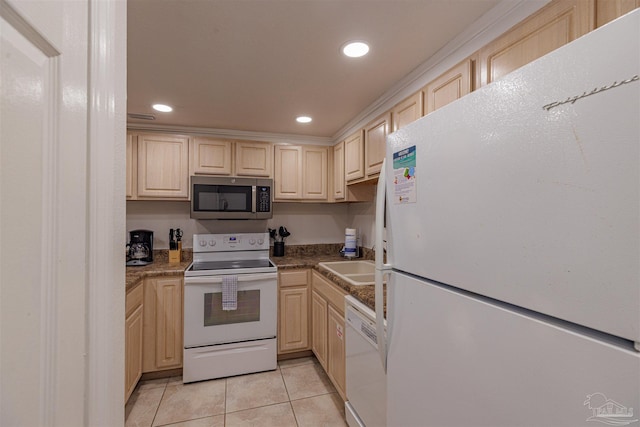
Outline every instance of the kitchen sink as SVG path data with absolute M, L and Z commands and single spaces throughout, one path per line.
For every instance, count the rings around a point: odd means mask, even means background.
M 358 261 L 321 262 L 317 265 L 322 269 L 332 273 L 349 283 L 355 286 L 371 285 L 375 285 L 375 264 L 371 261 L 358 260 Z

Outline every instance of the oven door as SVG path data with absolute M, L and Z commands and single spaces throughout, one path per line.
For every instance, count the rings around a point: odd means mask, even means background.
M 185 277 L 184 302 L 184 348 L 226 343 L 238 342 L 275 337 L 277 326 L 277 273 L 261 273 L 259 274 L 243 274 L 237 275 L 237 310 L 222 310 L 222 275 L 212 276 Z

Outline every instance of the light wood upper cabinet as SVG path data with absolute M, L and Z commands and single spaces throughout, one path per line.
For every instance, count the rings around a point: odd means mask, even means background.
M 126 293 L 125 307 L 125 402 L 128 400 L 142 374 L 143 334 L 143 285 L 140 285 Z
M 333 200 L 341 200 L 345 199 L 345 164 L 344 151 L 345 143 L 343 141 L 333 146 Z
M 365 153 L 366 162 L 365 165 L 365 174 L 368 178 L 373 176 L 379 174 L 383 160 L 386 154 L 386 137 L 390 131 L 391 113 L 388 112 L 378 117 L 364 127 Z
M 275 154 L 274 200 L 285 199 L 302 199 L 302 146 L 276 145 L 274 150 Z
M 310 341 L 310 296 L 309 269 L 301 269 L 299 270 L 287 270 L 279 272 L 279 277 L 278 284 L 279 288 L 278 313 L 278 354 L 308 350 L 311 348 Z
M 127 133 L 126 150 L 126 198 L 129 200 L 134 200 L 137 196 L 137 135 L 131 133 Z
M 231 141 L 202 137 L 192 137 L 189 155 L 190 175 L 204 174 L 209 175 L 231 175 L 232 171 L 232 143 Z
M 596 26 L 599 27 L 633 10 L 640 7 L 640 0 L 598 0 L 596 4 Z
M 422 90 L 424 103 L 423 107 L 425 115 L 434 111 L 466 95 L 472 91 L 473 87 L 473 63 L 471 59 L 468 59 L 455 66 L 426 85 Z
M 275 155 L 274 200 L 311 200 L 326 201 L 328 197 L 328 147 L 320 146 L 310 146 L 276 145 L 274 151 Z
M 391 111 L 392 116 L 391 119 L 394 131 L 398 130 L 410 123 L 414 122 L 423 116 L 423 109 L 422 90 L 413 95 L 396 105 Z
M 327 200 L 328 194 L 328 147 L 302 146 L 302 198 L 309 200 Z
M 183 278 L 179 276 L 161 276 L 144 280 L 144 331 L 143 372 L 149 372 L 182 367 L 183 343 Z
M 184 136 L 153 134 L 139 134 L 137 142 L 137 192 L 139 198 L 147 197 L 152 198 L 181 199 L 187 199 L 189 195 L 189 187 L 188 150 L 189 138 Z
M 595 28 L 595 0 L 562 0 L 552 2 L 492 42 L 479 50 L 479 58 L 481 74 L 480 85 L 485 85 L 494 81 L 522 66 L 554 50 L 587 33 Z
M 235 144 L 235 167 L 236 165 L 235 175 L 242 176 L 268 177 L 272 177 L 272 169 L 273 157 L 272 144 L 264 142 L 238 141 Z
M 359 130 L 347 138 L 344 142 L 344 153 L 345 159 L 344 163 L 345 177 L 346 181 L 350 181 L 359 179 L 365 177 L 364 160 L 364 143 L 363 130 Z

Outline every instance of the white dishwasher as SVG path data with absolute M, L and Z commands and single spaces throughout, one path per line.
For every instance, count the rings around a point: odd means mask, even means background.
M 348 295 L 345 299 L 346 305 L 345 318 L 346 340 L 346 389 L 348 401 L 344 404 L 347 422 L 350 427 L 381 427 L 386 426 L 386 377 L 377 348 L 375 317 L 374 311 L 352 297 Z

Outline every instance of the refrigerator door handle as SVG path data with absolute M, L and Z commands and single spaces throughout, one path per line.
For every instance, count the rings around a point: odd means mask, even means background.
M 383 237 L 386 193 L 386 159 L 383 160 L 377 186 L 376 201 L 375 240 L 375 302 L 376 324 L 376 330 L 378 350 L 383 368 L 386 374 L 387 366 L 387 342 L 384 325 L 384 277 L 387 271 L 391 270 L 391 265 L 384 263 Z

